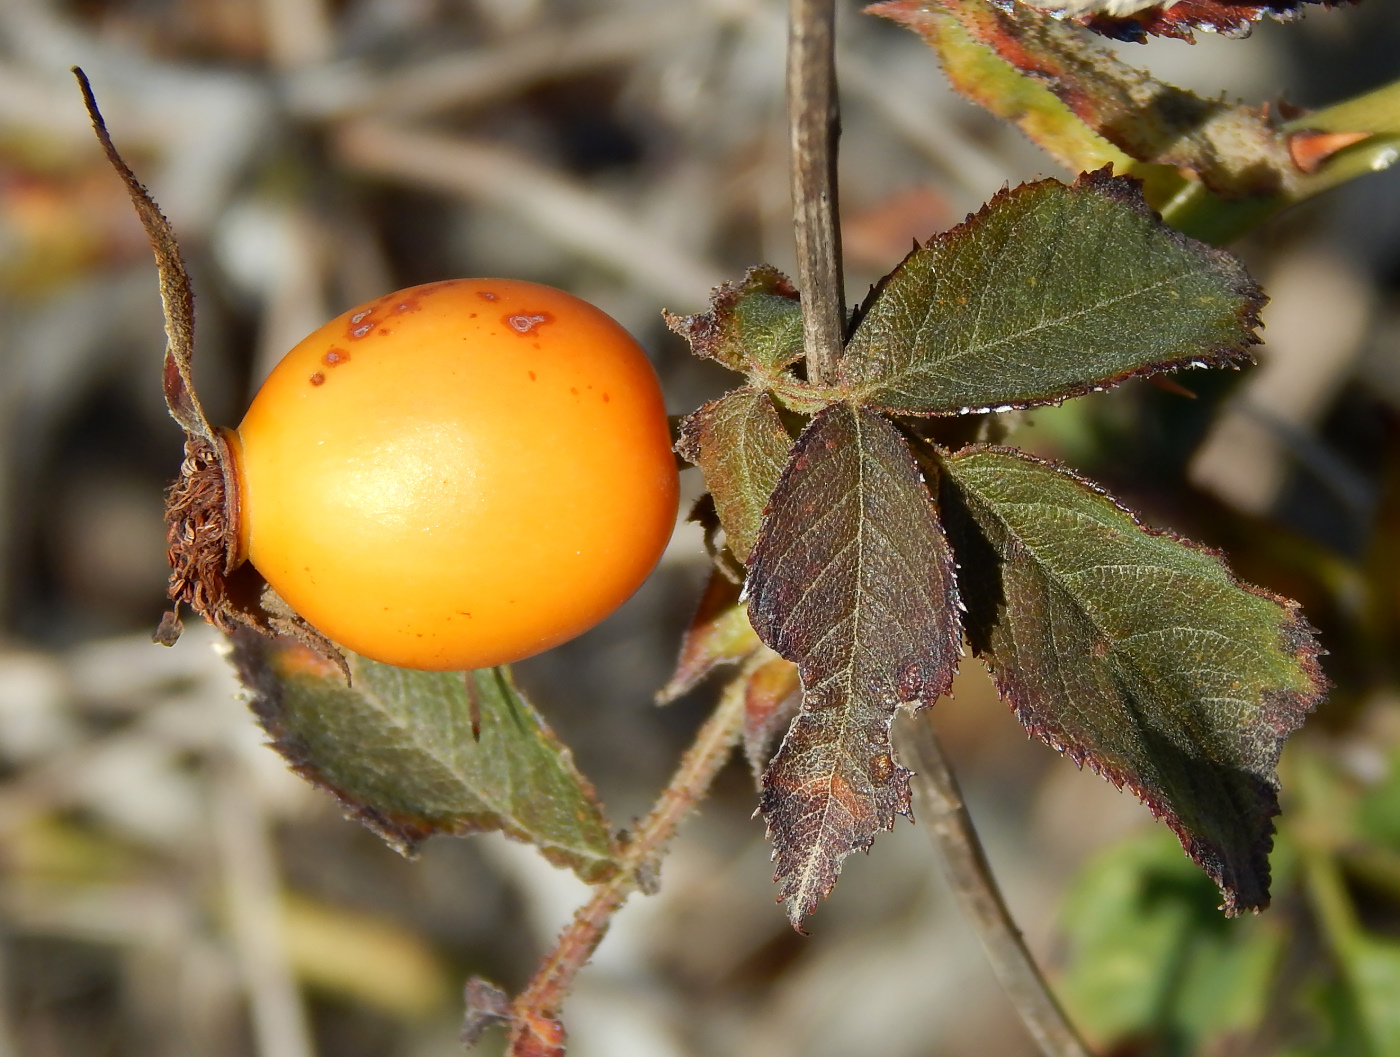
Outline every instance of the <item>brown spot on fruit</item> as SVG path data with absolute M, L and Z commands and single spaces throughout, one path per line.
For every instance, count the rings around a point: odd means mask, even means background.
M 523 336 L 532 334 L 537 327 L 554 321 L 550 313 L 542 311 L 533 313 L 516 313 L 503 317 L 503 321 L 514 331 Z
M 571 387 L 570 390 L 571 394 L 577 396 L 579 395 L 579 390 L 575 387 Z
M 537 380 L 536 373 L 533 371 L 528 371 L 529 378 L 532 382 Z
M 334 367 L 344 362 L 348 362 L 350 358 L 347 352 L 338 348 L 331 348 L 322 356 L 322 362 L 328 366 Z
M 325 375 L 319 371 L 310 376 L 309 382 L 313 386 L 319 386 L 323 384 L 325 380 Z
M 610 402 L 610 397 L 608 393 L 604 392 L 602 395 L 602 399 L 604 403 Z

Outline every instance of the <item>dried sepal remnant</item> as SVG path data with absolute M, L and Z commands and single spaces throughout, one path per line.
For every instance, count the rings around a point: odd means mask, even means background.
M 337 668 L 309 649 L 288 639 L 269 639 L 247 628 L 233 633 L 233 663 L 249 694 L 249 703 L 277 750 L 302 777 L 335 795 L 352 815 L 406 855 L 427 836 L 499 830 L 514 838 L 535 844 L 553 864 L 569 867 L 590 884 L 607 878 L 617 871 L 615 850 L 593 788 L 574 766 L 571 755 L 517 689 L 507 669 L 486 669 L 463 673 L 404 670 L 351 655 L 354 686 L 346 684 Z
M 745 387 L 704 405 L 682 420 L 677 450 L 686 460 L 701 468 L 712 497 L 730 549 L 737 561 L 746 562 L 756 540 L 768 500 L 784 466 L 792 442 L 768 393 Z
M 171 568 L 168 593 L 175 605 L 162 621 L 155 641 L 172 646 L 181 631 L 177 608 L 182 602 L 225 633 L 240 625 L 226 596 L 224 579 L 236 551 L 237 512 L 236 499 L 227 493 L 225 468 L 228 457 L 224 440 L 217 435 L 211 442 L 189 435 L 185 445 L 185 457 L 179 476 L 167 494 L 167 558 Z
M 671 329 L 687 339 L 696 355 L 715 360 L 736 371 L 765 375 L 776 374 L 803 355 L 802 317 L 798 293 L 786 276 L 772 266 L 760 265 L 749 269 L 741 281 L 724 283 L 713 292 L 709 311 L 689 316 L 665 315 Z
M 236 486 L 237 476 L 225 432 L 212 427 L 200 404 L 193 383 L 194 313 L 191 283 L 172 226 L 114 146 L 88 80 L 81 69 L 72 68 L 102 150 L 124 184 L 151 243 L 158 270 L 167 341 L 162 370 L 163 391 L 170 414 L 187 434 L 181 473 L 166 495 L 167 555 L 172 570 L 167 593 L 173 604 L 152 636 L 156 643 L 172 646 L 183 630 L 178 608 L 183 604 L 225 633 L 246 627 L 265 635 L 288 634 L 314 650 L 349 679 L 347 661 L 333 645 L 295 613 L 264 608 L 257 583 L 243 583 L 235 591 L 228 580 L 238 564 L 239 499 Z
M 163 378 L 166 400 L 172 415 L 184 430 L 213 444 L 214 432 L 200 405 L 193 385 L 191 369 L 194 333 L 193 297 L 188 276 L 173 228 L 153 199 L 115 148 L 97 104 L 88 78 L 80 68 L 73 67 L 92 125 L 107 158 L 124 183 L 151 244 L 157 262 L 167 338 Z
M 1001 192 L 964 224 L 932 240 L 890 275 L 857 328 L 843 362 L 843 384 L 857 401 L 889 412 L 924 415 L 944 415 L 1035 406 L 1118 384 L 1130 377 L 1189 367 L 1221 366 L 1249 362 L 1264 296 L 1236 257 L 1168 229 L 1143 201 L 1139 183 L 1104 171 L 1082 175 L 1072 186 L 1048 179 Z
M 764 642 L 781 656 L 798 664 L 803 692 L 801 709 L 764 778 L 760 805 L 773 840 L 777 876 L 794 926 L 832 889 L 845 856 L 872 843 L 875 833 L 909 810 L 908 772 L 893 760 L 888 730 L 898 707 L 929 704 L 949 688 L 959 652 L 958 597 L 951 555 L 932 498 L 901 435 L 882 415 L 837 403 L 820 412 L 799 439 L 772 499 L 749 569 L 750 620 Z
M 1237 582 L 1217 553 L 1146 527 L 1105 493 L 1078 476 L 1010 449 L 972 448 L 946 459 L 942 508 L 958 560 L 969 642 L 991 668 L 997 687 L 1030 732 L 1120 786 L 1128 786 L 1177 833 L 1187 851 L 1221 887 L 1227 914 L 1267 907 L 1272 821 L 1278 809 L 1275 768 L 1283 740 L 1301 725 L 1324 691 L 1316 639 L 1294 603 Z

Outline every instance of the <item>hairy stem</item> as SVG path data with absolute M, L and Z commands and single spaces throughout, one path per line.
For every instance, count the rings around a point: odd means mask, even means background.
M 525 991 L 513 1002 L 510 1055 L 517 1057 L 549 1052 L 550 1041 L 562 1051 L 562 1029 L 558 1028 L 557 1013 L 579 970 L 587 963 L 605 935 L 613 915 L 634 891 L 654 891 L 656 861 L 681 821 L 705 794 L 741 736 L 745 699 L 742 679 L 728 690 L 683 757 L 674 776 L 620 855 L 621 869 L 613 879 L 597 887 L 591 900 L 579 909 Z
M 965 915 L 978 934 L 996 976 L 1044 1057 L 1088 1057 L 1088 1051 L 1049 989 L 1003 899 L 955 777 L 927 715 L 908 718 L 896 728 L 899 756 L 916 771 L 912 781 L 917 819 L 942 857 L 947 877 Z
M 809 381 L 820 384 L 835 383 L 844 338 L 845 312 L 837 196 L 837 144 L 839 137 L 839 114 L 834 61 L 834 0 L 790 0 L 787 64 L 788 113 L 791 157 L 790 166 L 799 287 L 802 295 L 804 343 Z

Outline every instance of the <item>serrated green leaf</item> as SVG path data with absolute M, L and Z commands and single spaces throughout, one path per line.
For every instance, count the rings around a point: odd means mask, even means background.
M 792 442 L 769 395 L 761 390 L 745 388 L 706 404 L 682 419 L 677 451 L 686 459 L 700 468 L 711 493 L 731 551 L 740 562 L 746 562 L 758 536 L 765 508 L 784 468 Z
M 1075 475 L 1008 449 L 973 448 L 946 459 L 945 521 L 958 556 L 969 640 L 988 663 L 1000 691 L 1029 731 L 1119 785 L 1127 785 L 1176 832 L 1186 850 L 1221 887 L 1227 915 L 1268 905 L 1272 817 L 1278 813 L 1276 766 L 1282 743 L 1320 699 L 1325 683 L 1317 664 L 1318 646 L 1296 604 L 1236 582 L 1219 556 L 1172 536 L 1149 530 L 1104 493 Z
M 607 826 L 590 785 L 575 769 L 570 754 L 519 692 L 505 667 L 461 673 L 400 669 L 349 654 L 353 684 L 348 687 L 338 671 L 303 646 L 241 630 L 233 635 L 233 664 L 250 694 L 249 703 L 277 749 L 301 776 L 333 793 L 353 815 L 406 854 L 426 836 L 502 830 L 509 836 L 535 844 L 551 862 L 569 867 L 590 884 L 605 879 L 617 870 Z M 473 720 L 479 720 L 479 739 L 474 735 Z
M 843 386 L 854 402 L 898 413 L 932 415 L 1033 406 L 1121 383 L 1129 377 L 1192 366 L 1219 366 L 1248 360 L 1264 297 L 1236 258 L 1167 229 L 1145 205 L 1137 182 L 1100 173 L 1083 174 L 1071 187 L 1049 179 L 1002 192 L 966 223 L 934 239 L 907 258 L 879 289 L 848 346 L 842 366 Z
M 750 621 L 766 645 L 798 666 L 803 692 L 801 709 L 764 778 L 760 805 L 773 840 L 776 874 L 794 926 L 833 888 L 843 859 L 853 850 L 870 847 L 876 831 L 892 827 L 894 816 L 909 811 L 908 771 L 893 762 L 889 731 L 899 705 L 930 704 L 949 688 L 959 653 L 958 600 L 951 555 L 931 497 L 900 434 L 883 416 L 838 403 L 821 410 L 799 439 L 776 490 L 749 568 Z
M 709 312 L 683 317 L 666 314 L 666 320 L 671 329 L 687 339 L 696 355 L 713 359 L 737 371 L 766 375 L 774 375 L 803 355 L 803 331 L 799 295 L 786 276 L 771 266 L 761 265 L 749 269 L 741 281 L 725 283 L 713 292 Z

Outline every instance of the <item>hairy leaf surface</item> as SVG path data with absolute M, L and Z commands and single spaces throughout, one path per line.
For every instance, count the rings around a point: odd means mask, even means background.
M 748 388 L 734 391 L 695 410 L 682 421 L 677 449 L 683 458 L 700 467 L 711 494 L 731 552 L 740 562 L 746 562 L 759 534 L 765 508 L 781 474 L 792 443 L 767 392 Z
M 798 664 L 803 693 L 801 709 L 764 779 L 761 805 L 774 845 L 776 876 L 795 926 L 833 888 L 842 860 L 853 850 L 871 846 L 875 833 L 909 810 L 908 772 L 893 761 L 888 729 L 899 705 L 930 704 L 949 687 L 959 652 L 957 588 L 951 556 L 931 498 L 900 433 L 878 414 L 840 404 L 821 410 L 801 436 L 774 494 L 749 570 L 750 620 L 762 639 L 780 655 Z
M 713 359 L 737 371 L 772 375 L 803 355 L 802 317 L 798 293 L 786 276 L 772 266 L 762 265 L 748 269 L 742 281 L 724 283 L 713 292 L 709 312 L 683 317 L 666 314 L 666 320 L 671 329 L 687 339 L 696 355 Z
M 910 255 L 879 289 L 847 348 L 841 374 L 853 400 L 888 411 L 912 414 L 952 414 L 1045 404 L 1140 375 L 1190 366 L 1222 365 L 1247 360 L 1264 297 L 1236 258 L 1167 229 L 1145 205 L 1137 182 L 1100 172 L 1082 175 L 1071 187 L 1049 179 L 1000 193 L 975 216 Z
M 333 793 L 353 815 L 405 854 L 427 836 L 501 830 L 511 837 L 535 844 L 552 863 L 571 867 L 584 881 L 599 882 L 616 870 L 608 829 L 591 786 L 574 767 L 571 755 L 519 692 L 506 667 L 463 672 L 426 672 L 397 668 L 349 654 L 353 685 L 347 687 L 339 671 L 303 646 L 241 630 L 233 634 L 235 668 L 250 693 L 250 705 L 278 750 L 301 776 Z
M 1278 811 L 1275 768 L 1283 740 L 1301 725 L 1325 687 L 1317 664 L 1318 646 L 1296 604 L 1237 582 L 1217 554 L 1144 527 L 1109 497 L 1073 474 L 1007 449 L 967 449 L 947 460 L 943 508 L 958 557 L 971 644 L 988 662 L 1000 691 L 1029 731 L 1120 786 L 1127 785 L 1176 832 L 1186 850 L 1221 887 L 1227 914 L 1268 905 L 1272 818 Z

